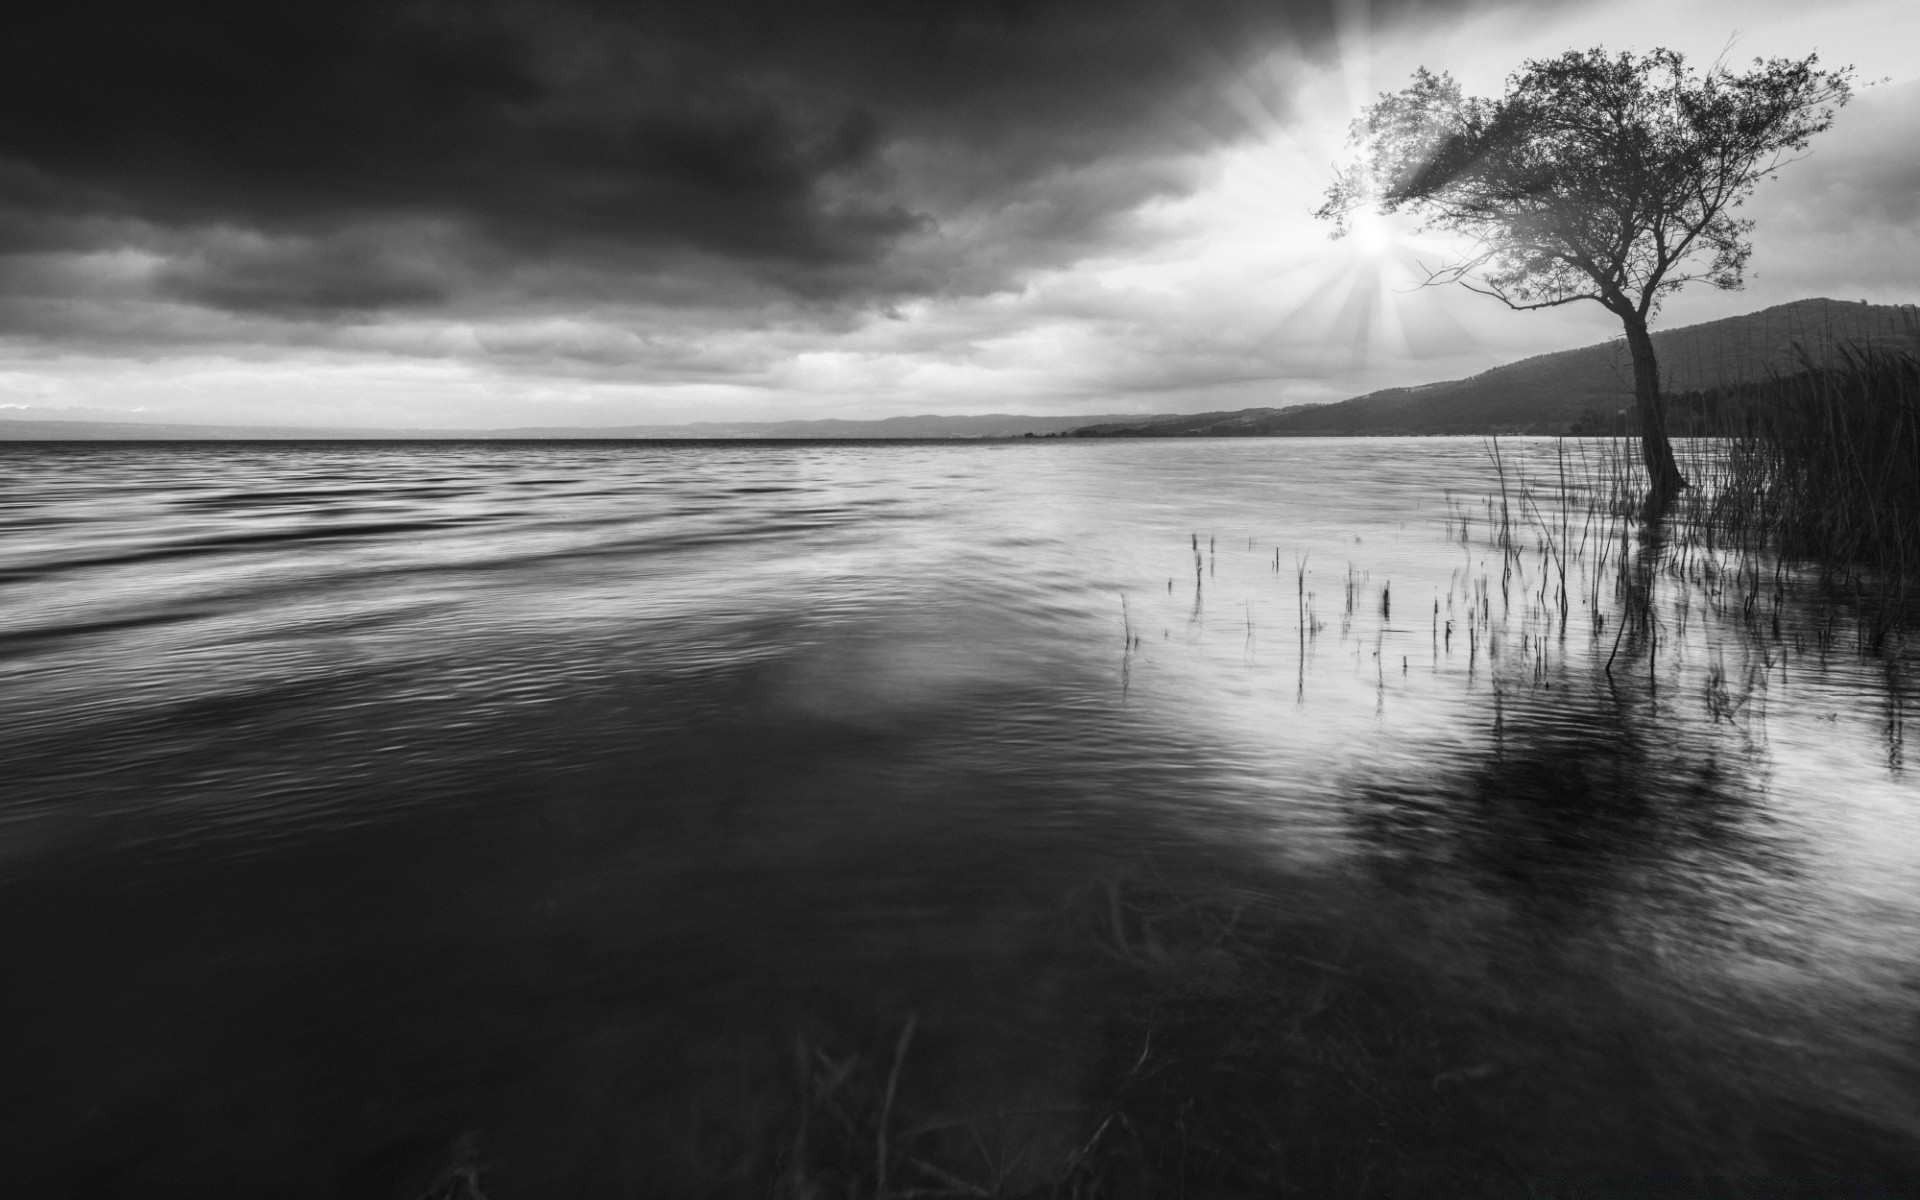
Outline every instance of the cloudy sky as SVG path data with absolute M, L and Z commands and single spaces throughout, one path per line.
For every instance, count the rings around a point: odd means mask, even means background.
M 1584 47 L 1680 49 L 1700 60 L 1818 53 L 1871 81 L 1830 132 L 1750 203 L 1757 249 L 1744 293 L 1685 293 L 1662 317 L 1674 325 L 1811 296 L 1920 301 L 1920 14 L 1912 0 L 1576 0 L 1506 4 L 1484 0 L 754 0 L 503 0 L 497 3 L 72 0 L 9 7 L 0 28 L 0 416 L 405 426 L 583 425 L 971 412 L 1086 413 L 1183 411 L 1336 399 L 1386 385 L 1449 378 L 1615 333 L 1598 307 L 1516 315 L 1464 291 L 1414 291 L 1411 261 L 1443 250 L 1383 224 L 1337 244 L 1312 217 L 1357 109 L 1424 63 L 1488 94 L 1524 59 Z

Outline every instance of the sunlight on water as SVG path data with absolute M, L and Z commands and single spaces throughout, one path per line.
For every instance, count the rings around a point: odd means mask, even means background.
M 1444 952 L 1405 932 L 1407 952 L 1540 962 L 1538 943 L 1607 960 L 1609 987 L 1715 1003 L 1729 1024 L 1820 1063 L 1909 1061 L 1920 941 L 1920 798 L 1903 761 L 1904 659 L 1853 656 L 1806 599 L 1775 638 L 1738 625 L 1708 557 L 1655 583 L 1656 641 L 1621 636 L 1620 547 L 1584 509 L 1514 513 L 1511 554 L 1493 539 L 1501 481 L 1476 440 L 1245 440 L 978 445 L 7 445 L 0 515 L 0 751 L 11 777 L 0 803 L 0 883 L 17 971 L 0 1017 L 37 1033 L 0 1088 L 43 1114 L 9 1131 L 8 1156 L 53 1190 L 179 1186 L 225 1145 L 235 1194 L 291 1164 L 347 1179 L 414 1137 L 430 1160 L 467 1127 L 491 1129 L 501 1194 L 535 1194 L 583 1161 L 625 1162 L 677 1137 L 607 1063 L 665 1055 L 640 1090 L 697 1096 L 718 1068 L 698 1055 L 758 1031 L 832 1028 L 854 999 L 950 989 L 952 1004 L 1070 1043 L 1020 932 L 1091 897 L 1132 961 L 1125 886 L 1200 893 L 1227 880 L 1344 879 L 1450 925 Z M 1558 477 L 1552 442 L 1508 446 L 1510 487 Z M 1057 1105 L 1061 1087 L 1005 1066 L 997 1077 Z M 1854 1082 L 1855 1106 L 1885 1116 L 1887 1083 Z M 633 1145 L 577 1140 L 618 1121 Z

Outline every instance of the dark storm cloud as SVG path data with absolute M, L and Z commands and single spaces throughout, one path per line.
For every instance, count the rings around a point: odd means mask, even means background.
M 84 0 L 8 6 L 0 21 L 0 251 L 48 254 L 137 249 L 161 262 L 144 283 L 155 299 L 231 311 L 294 316 L 442 306 L 500 289 L 533 265 L 552 301 L 572 290 L 678 287 L 700 273 L 740 276 L 791 295 L 823 299 L 997 287 L 1037 260 L 1067 256 L 1131 207 L 1190 182 L 1176 164 L 1245 131 L 1245 108 L 1229 100 L 1236 71 L 1280 43 L 1313 44 L 1333 28 L 1332 0 L 951 0 L 922 3 L 785 2 L 315 3 Z M 980 235 L 903 264 L 898 249 L 963 224 Z
M 210 236 L 153 275 L 158 295 L 216 308 L 284 314 L 290 316 L 342 310 L 355 311 L 436 304 L 448 300 L 456 275 L 441 263 L 421 256 L 400 237 L 381 237 L 357 227 L 334 237 L 266 239 L 242 235 Z

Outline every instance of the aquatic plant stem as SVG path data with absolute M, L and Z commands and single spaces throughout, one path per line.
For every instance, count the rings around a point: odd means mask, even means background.
M 906 1053 L 917 1026 L 918 1011 L 909 1014 L 896 1045 L 894 1056 L 888 1078 L 878 1125 L 874 1193 L 876 1200 L 883 1200 L 886 1192 L 886 1180 L 888 1165 L 888 1130 L 900 1074 Z

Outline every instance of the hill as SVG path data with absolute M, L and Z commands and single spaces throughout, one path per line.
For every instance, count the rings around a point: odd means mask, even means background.
M 1617 412 L 1633 405 L 1631 366 L 1624 340 L 1528 358 L 1465 379 L 1383 390 L 1338 403 L 1195 414 L 1172 418 L 1091 425 L 1072 431 L 1078 437 L 1271 436 L 1522 433 L 1556 434 L 1609 428 Z M 1678 393 L 1758 380 L 1799 369 L 1807 358 L 1821 365 L 1836 360 L 1840 347 L 1910 345 L 1920 330 L 1915 308 L 1813 299 L 1773 307 L 1742 316 L 1660 331 L 1653 334 L 1666 391 Z

